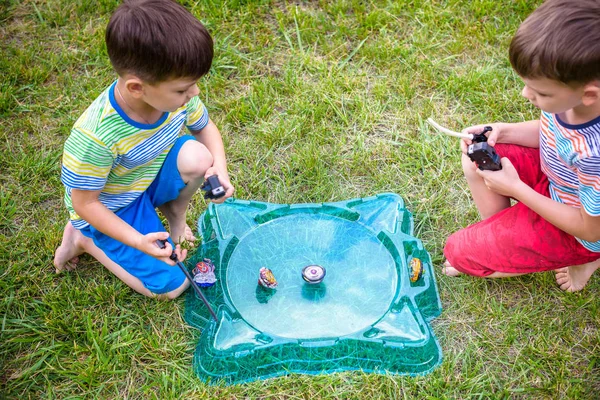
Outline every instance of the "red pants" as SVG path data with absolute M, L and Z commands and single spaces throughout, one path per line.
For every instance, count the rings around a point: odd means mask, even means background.
M 459 271 L 474 276 L 484 277 L 495 272 L 514 273 L 531 273 L 557 269 L 562 267 L 587 263 L 599 259 L 600 255 L 585 248 L 572 235 L 560 230 L 524 205 L 519 202 L 487 219 L 460 230 L 450 236 L 444 249 L 444 255 L 453 267 Z M 513 145 L 498 144 L 495 148 L 501 157 L 507 157 L 515 167 L 522 181 L 544 196 L 549 197 L 549 181 L 540 168 L 539 149 L 529 148 Z

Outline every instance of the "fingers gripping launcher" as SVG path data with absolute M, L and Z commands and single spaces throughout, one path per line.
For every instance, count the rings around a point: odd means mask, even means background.
M 205 305 L 216 322 L 218 322 L 217 317 L 213 309 L 208 301 L 198 286 L 194 281 L 192 276 L 182 263 L 179 260 L 174 250 L 169 258 L 177 263 L 178 266 L 185 275 L 190 282 L 195 292 Z M 167 240 L 160 240 L 160 239 L 155 242 L 161 249 L 165 249 Z
M 487 170 L 496 171 L 502 169 L 500 158 L 494 148 L 487 143 L 487 136 L 484 134 L 493 130 L 490 126 L 485 126 L 482 132 L 475 134 L 466 134 L 455 132 L 441 126 L 428 117 L 427 122 L 439 131 L 448 135 L 472 140 L 473 143 L 468 146 L 467 151 L 467 156 L 474 162 L 480 170 Z
M 487 138 L 484 133 L 492 131 L 492 127 L 485 126 L 481 133 L 473 135 L 473 143 L 467 147 L 467 155 L 477 165 L 480 170 L 489 170 L 494 171 L 502 169 L 499 156 L 496 152 L 494 148 L 487 143 Z

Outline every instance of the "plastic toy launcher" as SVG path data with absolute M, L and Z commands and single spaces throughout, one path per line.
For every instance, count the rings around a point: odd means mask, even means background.
M 411 236 L 413 229 L 412 215 L 404 208 L 404 201 L 396 194 L 381 194 L 374 197 L 332 203 L 287 205 L 229 199 L 221 205 L 211 205 L 198 221 L 203 243 L 191 263 L 210 257 L 216 267 L 217 282 L 213 287 L 201 289 L 217 312 L 218 322 L 211 318 L 206 308 L 192 291 L 188 291 L 185 315 L 187 322 L 203 331 L 194 356 L 194 369 L 200 378 L 211 383 L 237 383 L 294 373 L 317 374 L 351 370 L 370 372 L 414 375 L 428 373 L 442 362 L 441 349 L 428 323 L 441 313 L 441 305 L 429 256 L 419 240 Z M 302 278 L 302 269 L 308 265 L 318 265 L 326 269 L 326 277 L 318 285 L 311 285 Z M 277 281 L 276 289 L 268 289 L 257 284 L 260 267 L 271 269 Z M 415 257 L 421 261 L 423 272 L 414 283 L 410 279 Z

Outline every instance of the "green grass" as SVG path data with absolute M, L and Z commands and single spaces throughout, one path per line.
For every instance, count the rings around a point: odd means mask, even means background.
M 77 117 L 114 78 L 103 42 L 104 28 L 117 0 L 102 0 L 97 2 L 0 0 L 0 344 L 0 398 L 259 398 L 263 399 L 516 398 L 594 398 L 600 392 L 600 280 L 597 275 L 580 295 L 560 292 L 550 273 L 503 280 L 437 277 L 444 311 L 432 324 L 444 351 L 444 364 L 425 377 L 382 376 L 352 372 L 312 377 L 297 375 L 229 387 L 207 387 L 193 375 L 190 361 L 199 332 L 186 326 L 182 317 L 183 301 L 159 302 L 135 294 L 94 260 L 84 256 L 78 271 L 56 276 L 51 261 L 67 219 L 59 176 L 62 145 Z M 520 83 L 507 61 L 507 45 L 520 22 L 541 2 L 537 0 L 273 1 L 185 1 L 186 6 L 205 23 L 215 38 L 216 56 L 211 74 L 201 81 L 201 96 L 224 137 L 237 198 L 283 203 L 336 201 L 388 191 L 399 193 L 415 216 L 417 234 L 439 266 L 446 236 L 478 218 L 460 169 L 458 141 L 430 133 L 422 123 L 430 115 L 455 130 L 473 123 L 534 119 L 538 113 L 520 97 Z M 192 225 L 207 205 L 197 195 L 188 214 Z

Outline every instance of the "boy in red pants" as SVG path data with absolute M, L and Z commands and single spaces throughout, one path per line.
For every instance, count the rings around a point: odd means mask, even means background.
M 596 0 L 547 0 L 525 20 L 512 40 L 509 52 L 511 64 L 525 84 L 521 94 L 542 111 L 540 120 L 512 124 L 504 123 L 491 124 L 492 130 L 488 135 L 488 144 L 493 145 L 502 158 L 502 171 L 480 171 L 465 154 L 462 158 L 463 170 L 483 221 L 456 232 L 448 238 L 444 251 L 447 260 L 443 270 L 446 275 L 455 276 L 461 273 L 483 277 L 507 277 L 556 269 L 556 279 L 562 290 L 580 291 L 600 265 L 600 2 Z M 480 133 L 484 125 L 467 128 L 466 133 Z M 461 146 L 464 154 L 470 140 L 462 140 Z M 518 201 L 510 207 L 510 198 Z

